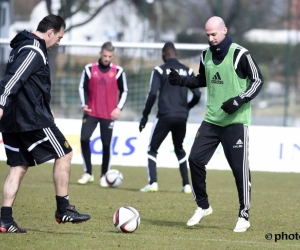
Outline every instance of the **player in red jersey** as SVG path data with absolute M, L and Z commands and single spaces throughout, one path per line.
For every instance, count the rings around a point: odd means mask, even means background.
M 92 170 L 90 143 L 90 139 L 98 123 L 100 124 L 100 132 L 103 149 L 103 153 L 100 184 L 103 188 L 108 186 L 105 179 L 105 174 L 110 168 L 110 159 L 111 143 L 114 124 L 114 121 L 118 119 L 125 104 L 128 90 L 126 76 L 123 68 L 118 65 L 112 63 L 115 49 L 111 42 L 107 42 L 102 45 L 98 62 L 94 62 L 86 65 L 83 71 L 79 87 L 79 91 L 83 113 L 83 116 L 80 140 L 85 172 L 78 181 L 79 184 L 84 184 L 95 181 Z

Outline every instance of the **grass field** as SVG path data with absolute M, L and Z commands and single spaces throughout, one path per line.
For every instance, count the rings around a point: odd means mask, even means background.
M 73 165 L 70 186 L 70 202 L 76 206 L 78 211 L 91 214 L 91 220 L 81 224 L 56 224 L 54 214 L 56 207 L 54 189 L 52 181 L 52 164 L 43 164 L 29 170 L 24 179 L 14 206 L 14 217 L 20 226 L 27 228 L 28 234 L 6 234 L 0 235 L 1 249 L 101 249 L 105 250 L 116 249 L 160 250 L 169 249 L 260 249 L 300 249 L 300 242 L 298 233 L 300 233 L 299 206 L 300 197 L 299 192 L 300 175 L 292 173 L 276 173 L 252 172 L 252 199 L 250 216 L 251 228 L 245 233 L 232 233 L 237 219 L 238 200 L 233 177 L 231 171 L 223 171 L 207 170 L 207 187 L 211 205 L 214 211 L 212 215 L 204 218 L 199 225 L 192 227 L 187 227 L 186 222 L 193 215 L 196 205 L 191 194 L 180 193 L 181 183 L 178 169 L 158 168 L 159 193 L 142 193 L 137 191 L 147 183 L 146 168 L 138 167 L 113 167 L 123 172 L 124 180 L 121 186 L 117 188 L 101 188 L 98 183 L 99 175 L 99 166 L 94 166 L 96 181 L 90 185 L 80 186 L 76 182 L 82 173 L 82 167 L 78 165 Z M 132 234 L 118 233 L 113 225 L 112 218 L 115 210 L 124 205 L 134 206 L 141 214 L 141 226 Z M 9 168 L 4 162 L 0 162 L 0 179 L 2 183 Z M 286 234 L 287 239 L 274 242 L 275 234 Z M 274 237 L 270 240 L 264 239 L 267 233 L 271 233 Z

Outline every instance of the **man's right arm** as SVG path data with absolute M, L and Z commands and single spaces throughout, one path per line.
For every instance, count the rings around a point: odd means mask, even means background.
M 143 117 L 148 117 L 155 102 L 156 101 L 157 93 L 160 87 L 160 81 L 161 81 L 160 77 L 161 77 L 157 70 L 153 70 L 151 75 L 150 86 L 149 90 L 145 104 L 145 107 L 143 113 Z
M 171 69 L 171 73 L 169 75 L 169 81 L 171 85 L 178 85 L 188 87 L 191 89 L 202 87 L 206 87 L 205 66 L 204 68 L 203 52 L 202 52 L 200 60 L 199 70 L 199 74 L 196 76 L 181 76 L 176 72 Z
M 148 117 L 155 102 L 156 101 L 157 93 L 160 88 L 161 77 L 157 69 L 159 68 L 155 68 L 152 72 L 151 74 L 150 81 L 150 85 L 149 92 L 146 99 L 145 106 L 143 111 L 141 121 L 140 119 L 139 130 L 140 132 L 144 129 L 148 120 Z M 159 70 L 161 70 L 160 67 Z
M 90 71 L 90 63 L 88 66 L 87 64 L 82 72 L 82 73 L 79 86 L 79 96 L 81 101 L 81 105 L 83 112 L 87 114 L 92 111 L 88 106 L 88 87 Z
M 89 70 L 88 64 L 83 70 L 82 73 L 79 85 L 79 95 L 81 102 L 81 107 L 87 105 L 88 99 L 88 87 L 89 77 L 87 73 L 87 70 Z

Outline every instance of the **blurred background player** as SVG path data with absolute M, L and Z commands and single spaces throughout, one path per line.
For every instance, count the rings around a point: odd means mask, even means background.
M 183 143 L 186 132 L 186 125 L 190 109 L 194 107 L 200 100 L 201 94 L 199 87 L 191 90 L 193 95 L 192 99 L 188 102 L 188 88 L 182 88 L 178 86 L 173 86 L 169 84 L 168 75 L 170 71 L 170 68 L 174 68 L 183 76 L 193 75 L 193 70 L 179 62 L 177 58 L 177 51 L 173 43 L 167 41 L 162 50 L 162 57 L 164 64 L 154 68 L 151 75 L 150 84 L 150 89 L 146 101 L 139 127 L 140 132 L 142 131 L 148 121 L 148 117 L 155 102 L 158 90 L 159 91 L 158 106 L 158 112 L 154 122 L 150 138 L 150 143 L 148 151 L 148 179 L 149 183 L 143 188 L 139 190 L 142 192 L 154 192 L 158 191 L 156 164 L 158 150 L 162 142 L 167 136 L 169 132 L 171 132 L 175 153 L 178 160 L 180 172 L 182 179 L 182 187 L 181 191 L 185 193 L 191 193 L 191 189 L 188 177 L 186 153 L 183 147 Z
M 100 128 L 100 133 L 103 150 L 102 163 L 100 179 L 100 184 L 103 188 L 108 186 L 105 179 L 106 172 L 110 169 L 111 145 L 114 121 L 118 119 L 125 104 L 128 90 L 126 76 L 123 68 L 118 65 L 112 63 L 115 49 L 111 42 L 107 42 L 102 45 L 98 62 L 94 62 L 86 65 L 83 71 L 79 87 L 79 92 L 83 113 L 83 115 L 80 141 L 84 167 L 85 172 L 78 181 L 79 184 L 84 184 L 95 181 L 92 170 L 90 143 L 90 138 L 99 122 Z

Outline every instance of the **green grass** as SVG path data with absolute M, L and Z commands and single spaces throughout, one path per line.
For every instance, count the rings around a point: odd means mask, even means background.
M 147 183 L 146 168 L 138 167 L 113 167 L 123 172 L 124 180 L 121 186 L 117 188 L 100 188 L 99 183 L 99 166 L 94 166 L 95 176 L 95 182 L 81 187 L 76 182 L 82 173 L 82 167 L 73 164 L 69 192 L 71 204 L 75 204 L 78 211 L 91 214 L 91 220 L 81 224 L 57 224 L 54 219 L 54 214 L 56 207 L 54 189 L 52 181 L 52 164 L 44 164 L 30 169 L 24 178 L 14 206 L 14 217 L 20 226 L 27 228 L 28 234 L 6 234 L 0 235 L 1 248 L 6 249 L 134 249 L 142 250 L 163 249 L 274 249 L 299 249 L 300 241 L 295 240 L 269 241 L 265 239 L 265 234 L 270 233 L 274 234 L 283 232 L 289 234 L 300 233 L 299 224 L 299 191 L 300 175 L 292 173 L 276 173 L 252 172 L 251 228 L 245 233 L 233 233 L 238 213 L 238 199 L 233 177 L 231 171 L 207 170 L 207 188 L 211 204 L 214 211 L 212 215 L 204 218 L 199 225 L 192 227 L 187 227 L 186 222 L 193 214 L 196 207 L 192 195 L 180 193 L 181 181 L 178 169 L 158 168 L 159 193 L 142 193 L 138 190 Z M 141 213 L 141 226 L 132 234 L 118 233 L 113 225 L 112 218 L 115 211 L 123 205 L 129 205 L 134 207 Z M 0 179 L 2 183 L 9 168 L 4 162 L 0 162 Z

